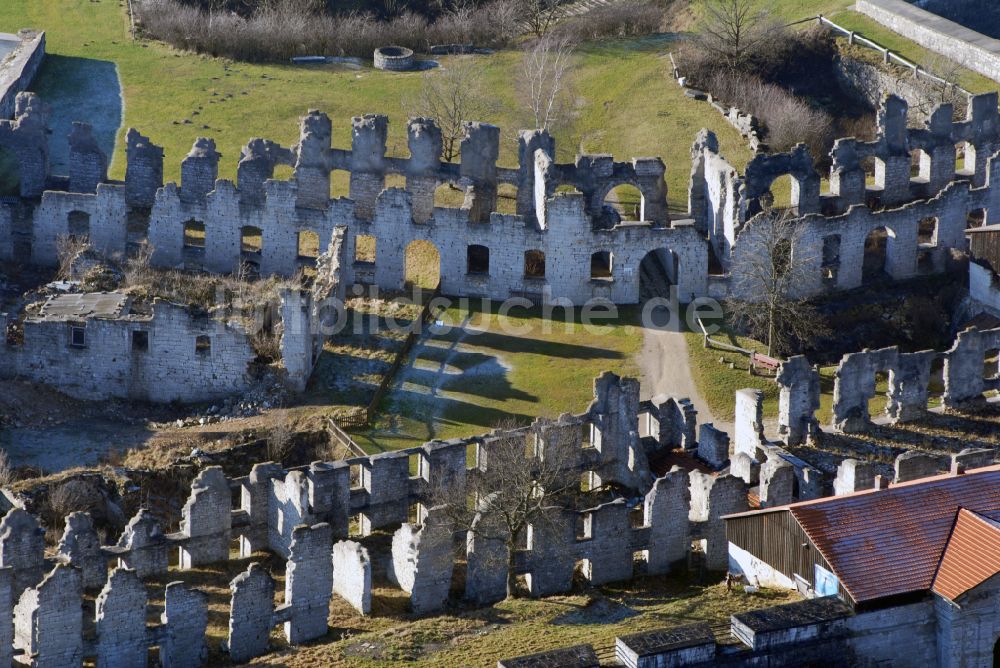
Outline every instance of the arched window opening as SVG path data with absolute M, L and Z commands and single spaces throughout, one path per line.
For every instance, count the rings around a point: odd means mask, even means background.
M 376 260 L 376 247 L 377 245 L 375 236 L 363 235 L 355 235 L 355 242 L 354 261 L 360 263 L 374 263 Z
M 611 189 L 604 198 L 602 217 L 607 228 L 623 221 L 642 221 L 645 217 L 643 195 L 636 186 L 629 184 L 622 184 Z
M 16 154 L 12 151 L 0 146 L 0 196 L 16 196 L 20 195 L 20 166 Z
M 297 238 L 297 257 L 301 259 L 315 260 L 320 255 L 320 242 L 318 233 L 308 230 L 303 230 L 298 233 Z
M 186 249 L 197 249 L 204 250 L 206 243 L 206 231 L 204 223 L 192 219 L 184 223 L 183 234 L 183 247 Z
M 888 232 L 885 227 L 880 227 L 870 231 L 865 240 L 862 273 L 863 283 L 867 284 L 881 280 L 886 277 L 886 264 L 887 256 Z
M 67 221 L 68 225 L 68 233 L 71 239 L 82 241 L 88 239 L 90 234 L 90 214 L 82 211 L 71 211 L 68 215 Z
M 544 279 L 546 274 L 546 269 L 545 254 L 539 250 L 529 250 L 524 252 L 524 277 L 530 279 Z
M 432 290 L 436 288 L 440 282 L 441 268 L 441 260 L 439 251 L 432 242 L 425 240 L 415 240 L 406 245 L 404 261 L 404 287 L 408 289 L 417 288 Z
M 613 254 L 609 251 L 599 251 L 591 254 L 590 273 L 591 280 L 601 280 L 608 281 L 613 279 Z
M 469 245 L 467 248 L 467 274 L 475 274 L 488 275 L 490 266 L 490 257 L 489 248 L 481 245 Z
M 258 254 L 262 252 L 262 230 L 254 226 L 243 226 L 241 229 L 241 252 L 245 253 Z

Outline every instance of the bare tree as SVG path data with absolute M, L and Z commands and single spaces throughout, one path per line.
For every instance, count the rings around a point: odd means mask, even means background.
M 516 596 L 515 556 L 529 529 L 536 535 L 559 530 L 565 520 L 564 509 L 571 506 L 579 490 L 579 478 L 575 471 L 561 465 L 567 459 L 554 450 L 543 451 L 531 431 L 516 428 L 512 422 L 506 422 L 485 440 L 480 450 L 479 467 L 471 472 L 466 486 L 442 485 L 432 492 L 430 500 L 433 507 L 452 523 L 456 530 L 469 532 L 477 540 L 503 547 L 498 550 L 487 551 L 488 569 L 506 572 L 506 592 L 508 597 Z
M 16 478 L 14 468 L 5 449 L 0 449 L 0 487 L 6 487 L 13 483 Z
M 747 224 L 739 238 L 740 252 L 734 259 L 731 273 L 734 283 L 734 293 L 738 298 L 730 301 L 727 306 L 733 321 L 749 330 L 751 336 L 766 343 L 768 356 L 788 349 L 792 342 L 823 334 L 824 329 L 821 320 L 811 304 L 797 295 L 797 288 L 805 281 L 807 272 L 816 270 L 814 259 L 802 242 L 802 230 L 791 211 L 768 208 Z
M 535 129 L 549 129 L 554 125 L 565 119 L 569 104 L 568 86 L 570 77 L 573 54 L 573 45 L 570 39 L 564 35 L 548 34 L 535 42 L 533 46 L 524 53 L 521 84 L 524 89 L 523 96 L 534 123 Z
M 697 40 L 705 50 L 717 54 L 723 59 L 725 65 L 731 69 L 741 69 L 754 56 L 761 52 L 767 41 L 775 37 L 780 28 L 765 5 L 758 0 L 701 0 L 700 5 L 701 15 L 696 36 Z
M 77 261 L 78 257 L 90 248 L 89 238 L 85 237 L 78 237 L 71 235 L 59 235 L 56 239 L 56 252 L 59 263 L 58 276 L 63 279 L 69 279 L 73 277 L 74 263 Z
M 441 130 L 443 159 L 450 162 L 458 157 L 461 139 L 464 135 L 462 121 L 477 120 L 489 111 L 480 84 L 481 72 L 468 56 L 452 60 L 446 67 L 426 73 L 423 77 L 421 86 L 415 98 L 406 105 L 411 116 L 422 116 L 434 118 Z
M 528 32 L 540 38 L 545 36 L 553 26 L 564 15 L 560 0 L 516 0 L 515 4 L 522 21 Z

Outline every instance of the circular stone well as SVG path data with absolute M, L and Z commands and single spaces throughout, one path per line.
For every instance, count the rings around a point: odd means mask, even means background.
M 399 46 L 387 46 L 376 49 L 374 53 L 374 67 L 377 69 L 395 71 L 404 71 L 414 69 L 414 55 L 411 49 Z

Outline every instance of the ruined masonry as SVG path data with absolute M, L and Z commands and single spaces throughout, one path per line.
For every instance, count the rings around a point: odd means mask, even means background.
M 456 534 L 438 508 L 427 507 L 427 494 L 439 484 L 462 485 L 488 467 L 490 443 L 509 438 L 531 439 L 540 457 L 556 455 L 570 477 L 590 474 L 596 480 L 633 490 L 640 502 L 632 508 L 623 498 L 580 511 L 561 510 L 568 520 L 534 531 L 529 548 L 518 553 L 516 567 L 536 597 L 570 590 L 577 565 L 593 584 L 631 579 L 639 557 L 647 574 L 663 574 L 686 562 L 693 540 L 705 541 L 707 568 L 724 570 L 727 565 L 723 515 L 748 510 L 747 483 L 724 471 L 718 474 L 690 473 L 675 467 L 659 479 L 650 472 L 647 456 L 682 447 L 695 457 L 699 445 L 688 437 L 697 424 L 687 402 L 666 398 L 639 402 L 639 382 L 606 373 L 595 380 L 594 400 L 585 413 L 538 420 L 529 427 L 467 439 L 428 443 L 421 447 L 286 470 L 273 463 L 256 464 L 248 476 L 230 480 L 219 467 L 205 467 L 193 481 L 177 532 L 166 531 L 149 511 L 142 510 L 129 522 L 116 545 L 103 545 L 87 513 L 69 515 L 54 558 L 45 557 L 42 527 L 32 515 L 15 506 L 0 521 L 0 663 L 17 648 L 28 665 L 63 668 L 93 657 L 99 666 L 142 666 L 148 647 L 158 647 L 164 667 L 201 665 L 206 655 L 207 597 L 183 582 L 185 570 L 229 559 L 231 542 L 239 538 L 241 558 L 266 549 L 286 559 L 284 592 L 275 604 L 275 580 L 263 565 L 255 562 L 232 580 L 227 649 L 232 660 L 241 663 L 268 651 L 268 638 L 276 626 L 293 645 L 326 635 L 330 598 L 340 596 L 362 614 L 370 613 L 373 575 L 384 576 L 408 594 L 413 611 L 432 614 L 448 604 L 454 562 L 464 548 L 468 566 L 464 597 L 481 605 L 504 598 L 506 574 L 490 560 L 498 546 Z M 145 621 L 150 591 L 142 579 L 168 572 L 169 551 L 178 553 L 177 580 L 167 585 L 160 624 L 147 628 Z M 379 527 L 394 530 L 390 553 L 374 560 L 359 541 Z M 85 635 L 80 603 L 85 591 L 97 595 L 93 638 Z M 651 436 L 639 437 L 639 425 L 645 425 Z M 419 475 L 409 474 L 415 461 Z
M 198 138 L 181 165 L 181 184 L 162 183 L 163 150 L 134 129 L 126 134 L 127 169 L 124 183 L 107 179 L 107 165 L 86 124 L 75 124 L 70 138 L 72 153 L 68 178 L 51 175 L 48 162 L 47 109 L 37 95 L 21 93 L 12 120 L 0 121 L 0 147 L 12 150 L 20 168 L 21 198 L 0 205 L 0 258 L 29 257 L 38 264 L 55 264 L 55 240 L 62 235 L 86 235 L 99 252 L 123 256 L 133 243 L 150 242 L 155 265 L 228 272 L 247 262 L 264 274 L 291 275 L 317 258 L 302 252 L 304 238 L 328 249 L 334 229 L 346 229 L 340 256 L 344 284 L 373 284 L 392 291 L 404 287 L 404 249 L 417 239 L 432 242 L 441 257 L 441 289 L 446 295 L 565 300 L 578 305 L 593 298 L 636 304 L 645 291 L 662 295 L 672 286 L 683 303 L 702 296 L 741 296 L 740 254 L 753 252 L 752 232 L 776 179 L 790 176 L 798 236 L 793 253 L 810 260 L 797 287 L 803 297 L 860 286 L 865 240 L 873 231 L 887 230 L 885 272 L 895 280 L 945 270 L 949 250 L 966 251 L 965 231 L 971 213 L 988 215 L 1000 205 L 992 188 L 1000 162 L 992 159 L 1000 147 L 1000 121 L 996 92 L 971 98 L 965 121 L 953 122 L 951 105 L 936 107 L 923 128 L 907 128 L 907 102 L 887 96 L 879 110 L 877 139 L 869 143 L 846 137 L 834 143 L 829 193 L 821 192 L 821 179 L 804 144 L 785 154 L 757 154 L 742 175 L 719 153 L 717 137 L 703 130 L 693 143 L 688 213 L 673 220 L 667 213 L 666 166 L 658 157 L 619 162 L 608 155 L 579 155 L 572 164 L 556 163 L 554 139 L 544 130 L 519 133 L 517 168 L 498 167 L 500 128 L 479 122 L 465 123 L 458 164 L 441 162 L 441 131 L 432 119 L 412 118 L 407 125 L 409 157 L 386 156 L 387 117 L 374 114 L 353 118 L 351 148 L 331 148 L 332 122 L 314 109 L 301 119 L 299 142 L 289 148 L 257 137 L 240 151 L 236 182 L 218 179 L 220 155 L 211 139 Z M 642 204 L 630 215 L 610 206 L 607 195 L 623 184 L 640 190 Z M 437 207 L 434 192 L 450 183 L 465 193 L 461 208 Z M 349 198 L 330 199 L 331 172 L 349 171 Z M 516 190 L 516 214 L 496 213 L 499 190 Z M 875 161 L 875 184 L 867 185 L 863 162 Z M 272 178 L 279 165 L 294 169 L 289 181 Z M 709 255 L 717 257 L 724 273 L 709 276 Z M 405 177 L 405 187 L 385 188 L 388 176 Z M 192 241 L 184 231 L 204 233 L 204 241 Z M 248 246 L 244 239 L 260 235 L 258 247 Z M 911 160 L 919 161 L 919 174 L 911 177 Z M 374 256 L 359 249 L 374 240 Z M 129 237 L 129 223 L 146 233 Z M 957 147 L 965 160 L 956 168 Z

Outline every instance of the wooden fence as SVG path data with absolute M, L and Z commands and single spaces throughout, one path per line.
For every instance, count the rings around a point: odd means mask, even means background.
M 697 321 L 703 337 L 703 347 L 708 348 L 712 348 L 730 352 L 735 352 L 747 356 L 748 360 L 748 371 L 752 376 L 755 370 L 762 369 L 776 373 L 779 367 L 784 360 L 759 353 L 757 351 L 748 349 L 719 340 L 711 338 L 700 318 Z

